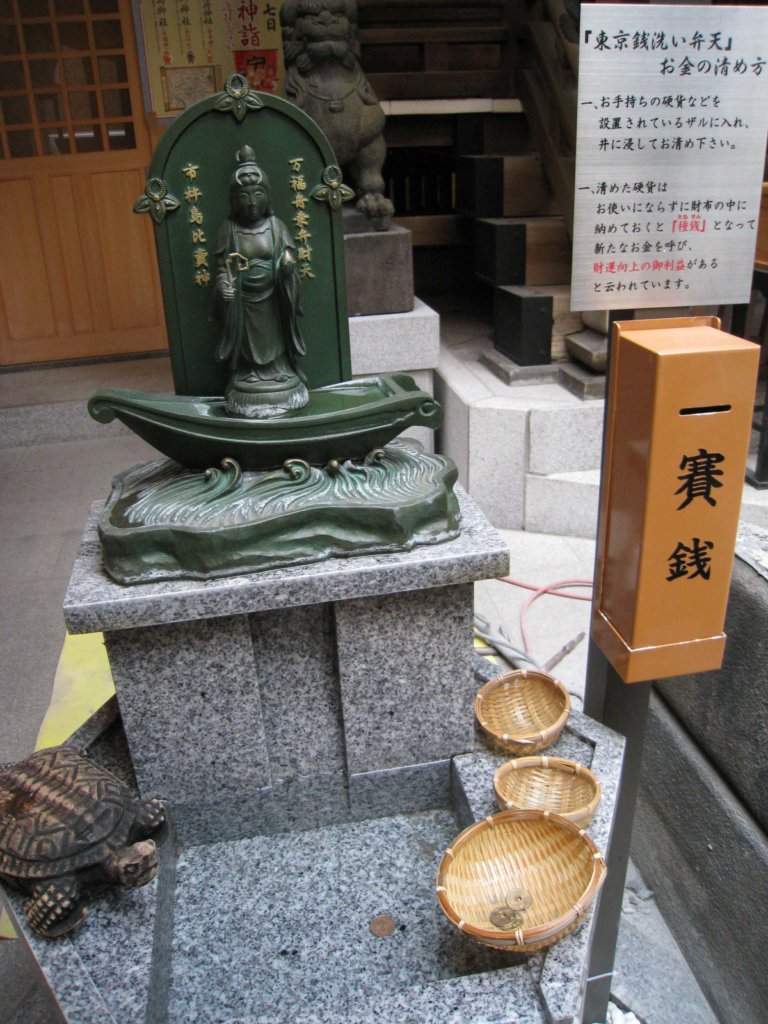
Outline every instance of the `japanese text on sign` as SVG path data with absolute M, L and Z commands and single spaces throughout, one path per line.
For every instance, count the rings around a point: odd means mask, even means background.
M 710 452 L 700 447 L 695 455 L 683 454 L 678 467 L 684 472 L 676 478 L 681 484 L 674 493 L 683 499 L 677 507 L 678 512 L 691 505 L 698 499 L 713 508 L 718 502 L 712 491 L 723 486 L 722 478 L 724 473 L 720 466 L 725 460 L 725 456 L 718 452 Z M 688 544 L 680 540 L 667 559 L 668 574 L 665 579 L 669 582 L 685 578 L 691 580 L 698 578 L 709 581 L 714 541 L 693 537 Z
M 211 280 L 208 251 L 205 247 L 208 241 L 204 227 L 204 215 L 199 205 L 199 201 L 203 195 L 199 182 L 198 176 L 199 166 L 188 162 L 182 169 L 182 173 L 187 180 L 183 193 L 187 211 L 187 219 L 190 229 L 190 239 L 192 246 L 192 265 L 195 284 L 200 287 L 208 285 Z
M 310 218 L 306 193 L 307 183 L 302 169 L 304 157 L 297 157 L 289 160 L 291 172 L 290 179 L 290 186 L 293 198 L 290 203 L 296 211 L 292 219 L 294 227 L 293 236 L 296 244 L 299 263 L 299 277 L 304 278 L 315 278 L 312 268 L 313 249 L 310 244 L 312 236 L 309 230 Z
M 586 4 L 581 7 L 581 32 L 572 287 L 572 309 L 635 308 L 747 302 L 750 293 L 768 121 L 768 14 L 767 8 L 609 5 Z

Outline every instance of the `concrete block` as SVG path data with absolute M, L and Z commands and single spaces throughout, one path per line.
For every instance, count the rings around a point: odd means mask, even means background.
M 417 426 L 404 431 L 401 437 L 417 440 L 428 453 L 435 453 L 435 439 L 436 431 L 427 427 Z M 414 371 L 407 371 L 421 390 L 434 396 L 434 372 L 430 370 L 418 370 Z
M 599 487 L 599 471 L 586 471 L 548 476 L 539 476 L 529 473 L 525 477 L 525 517 L 524 528 L 529 531 L 592 538 L 596 537 Z
M 457 466 L 461 485 L 467 490 L 469 483 L 470 448 L 470 410 L 474 403 L 493 397 L 490 391 L 473 373 L 468 371 L 464 363 L 453 355 L 444 347 L 440 353 L 440 362 L 435 378 L 435 397 L 444 409 L 444 420 L 437 433 L 436 443 L 438 452 L 451 457 Z
M 440 319 L 437 313 L 417 297 L 411 310 L 403 313 L 362 316 L 352 316 L 349 321 L 352 373 L 356 376 L 405 370 L 434 369 L 439 361 L 440 337 Z
M 526 286 L 501 286 L 494 290 L 494 344 L 496 348 L 519 364 L 525 366 L 550 363 L 551 359 L 551 342 L 553 319 L 553 298 Z
M 652 697 L 644 751 L 640 797 L 633 832 L 632 855 L 647 884 L 655 893 L 660 908 L 700 986 L 720 1021 L 763 1023 L 768 1003 L 768 974 L 765 969 L 765 949 L 768 942 L 768 840 L 761 829 L 658 697 Z
M 412 247 L 410 230 L 399 225 L 392 225 L 388 231 L 367 231 L 344 234 L 347 302 L 349 316 L 406 312 L 413 308 L 414 296 Z
M 723 666 L 718 671 L 677 678 L 658 685 L 660 692 L 705 755 L 710 759 L 764 829 L 768 833 L 768 765 L 765 760 L 768 747 L 768 706 L 765 693 L 765 667 L 768 662 L 768 580 L 737 558 L 734 562 L 725 629 L 728 638 Z
M 459 483 L 466 489 L 468 485 L 469 447 L 469 408 L 462 400 L 459 394 L 451 388 L 441 375 L 435 377 L 435 396 L 443 408 L 444 420 L 435 438 L 436 450 L 441 454 L 448 455 L 457 466 Z
M 603 413 L 602 403 L 591 403 L 551 408 L 531 409 L 530 417 L 528 470 L 532 473 L 543 475 L 599 469 L 601 464 Z
M 505 529 L 522 529 L 524 519 L 524 494 L 520 483 L 524 478 L 527 455 L 527 436 L 528 414 L 525 410 L 511 408 L 498 400 L 490 399 L 470 408 L 469 417 L 469 491 L 495 527 Z
M 445 409 L 445 418 L 437 437 L 437 451 L 454 459 L 459 471 L 459 480 L 467 490 L 476 492 L 475 499 L 493 524 L 499 528 L 520 529 L 523 523 L 523 483 L 527 457 L 527 408 L 495 395 L 464 363 L 444 349 L 435 379 L 435 396 Z

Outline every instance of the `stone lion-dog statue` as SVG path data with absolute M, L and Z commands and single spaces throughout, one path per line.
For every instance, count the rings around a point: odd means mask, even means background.
M 387 151 L 383 135 L 385 115 L 359 64 L 360 47 L 357 32 L 357 10 L 354 0 L 286 0 L 280 11 L 286 72 L 286 97 L 309 115 L 325 133 L 348 180 L 357 193 L 357 209 L 369 218 L 375 230 L 388 230 L 394 211 L 392 204 L 384 194 L 385 186 L 381 171 Z

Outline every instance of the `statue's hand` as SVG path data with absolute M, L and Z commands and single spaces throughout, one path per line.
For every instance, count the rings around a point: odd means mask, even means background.
M 225 302 L 232 302 L 235 296 L 235 286 L 227 281 L 222 281 L 219 286 L 219 290 L 222 298 Z
M 280 261 L 280 271 L 286 276 L 288 276 L 294 272 L 296 268 L 296 262 L 291 252 L 286 250 L 283 254 Z

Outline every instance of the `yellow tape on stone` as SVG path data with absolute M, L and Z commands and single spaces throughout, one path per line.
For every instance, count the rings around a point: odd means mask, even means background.
M 0 903 L 0 940 L 13 940 L 18 938 L 18 933 L 14 923 L 10 915 L 4 906 Z
M 78 635 L 67 635 L 60 656 L 55 677 L 51 702 L 42 724 L 37 738 L 36 749 L 41 749 L 63 743 L 95 713 L 115 692 L 102 632 Z

